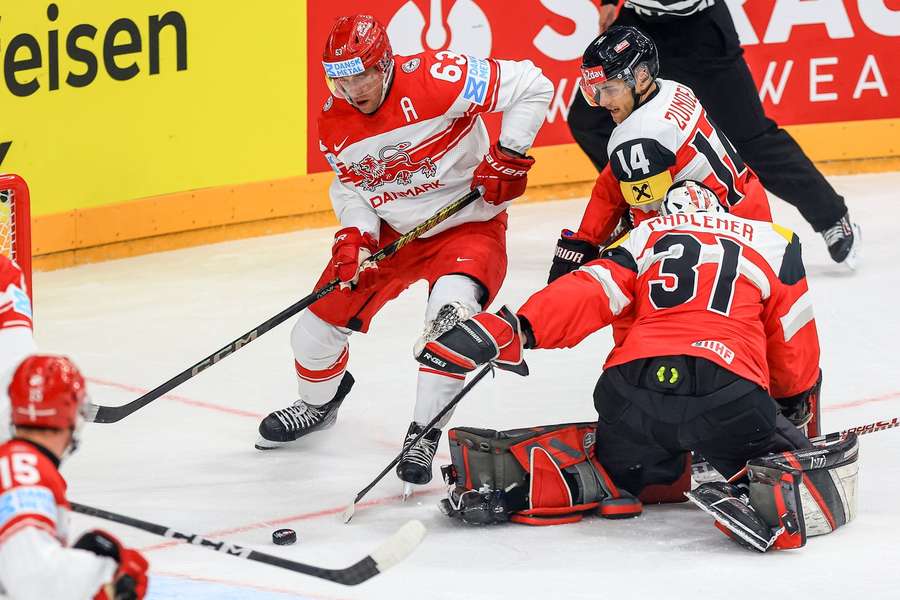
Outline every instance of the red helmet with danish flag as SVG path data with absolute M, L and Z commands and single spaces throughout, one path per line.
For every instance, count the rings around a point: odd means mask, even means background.
M 382 104 L 390 86 L 393 76 L 393 54 L 385 28 L 371 15 L 355 15 L 338 18 L 329 35 L 323 54 L 323 65 L 329 87 L 336 96 L 345 100 L 364 113 L 371 114 Z
M 371 15 L 340 16 L 335 23 L 328 37 L 323 54 L 323 65 L 328 79 L 334 79 L 359 74 L 369 67 L 376 66 L 383 72 L 387 71 L 393 62 L 391 45 L 385 28 Z
M 85 381 L 77 367 L 68 357 L 45 355 L 32 355 L 24 360 L 15 370 L 8 389 L 11 406 L 11 421 L 13 426 L 64 430 L 76 429 L 86 396 Z

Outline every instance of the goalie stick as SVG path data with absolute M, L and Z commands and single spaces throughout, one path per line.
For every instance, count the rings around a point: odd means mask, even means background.
M 458 404 L 461 399 L 484 377 L 493 370 L 493 363 L 488 363 L 448 403 L 429 423 L 425 425 L 417 436 L 408 446 L 412 447 L 445 415 Z M 399 454 L 364 488 L 358 492 L 343 514 L 344 524 L 349 523 L 354 515 L 356 504 L 391 470 L 402 458 L 405 451 L 401 450 Z
M 72 511 L 130 526 L 158 535 L 178 540 L 182 540 L 190 544 L 207 548 L 227 555 L 267 564 L 299 573 L 350 586 L 362 583 L 402 561 L 417 547 L 424 537 L 427 528 L 418 520 L 409 521 L 373 552 L 354 564 L 345 568 L 333 569 L 319 567 L 267 554 L 222 541 L 214 541 L 195 534 L 181 532 L 164 526 L 78 503 L 71 502 Z
M 106 406 L 90 404 L 86 407 L 85 421 L 103 423 L 115 423 L 135 412 L 251 342 L 338 288 L 340 284 L 340 279 L 335 279 L 287 308 L 159 386 L 136 399 L 121 406 Z M 482 185 L 473 190 L 439 210 L 432 216 L 392 243 L 377 251 L 362 264 L 376 263 L 394 254 L 403 247 L 455 214 L 482 196 L 484 189 Z
M 887 420 L 879 420 L 868 424 L 856 426 L 843 430 L 810 438 L 810 441 L 814 443 L 821 442 L 833 442 L 844 438 L 849 433 L 854 433 L 858 436 L 893 428 L 900 427 L 900 417 L 894 417 Z M 695 482 L 700 483 L 715 481 L 723 481 L 726 479 L 720 474 L 704 459 L 703 460 L 692 463 L 692 478 Z

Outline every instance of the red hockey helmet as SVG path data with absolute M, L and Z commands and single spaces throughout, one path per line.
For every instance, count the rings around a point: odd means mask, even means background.
M 386 30 L 375 18 L 369 15 L 340 16 L 335 23 L 328 37 L 323 54 L 323 65 L 330 88 L 340 97 L 344 98 L 354 104 L 354 96 L 360 96 L 380 84 L 381 88 L 378 104 L 383 100 L 393 72 L 393 54 Z
M 15 371 L 8 389 L 12 412 L 11 419 L 13 426 L 18 426 L 64 430 L 77 428 L 86 397 L 85 382 L 77 367 L 67 357 L 44 355 L 32 355 L 24 360 Z

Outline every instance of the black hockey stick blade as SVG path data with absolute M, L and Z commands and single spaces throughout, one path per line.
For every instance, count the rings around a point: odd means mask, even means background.
M 465 385 L 431 421 L 423 427 L 422 431 L 412 441 L 408 446 L 413 446 L 445 415 L 483 378 L 489 373 L 493 372 L 494 363 L 488 363 Z M 365 488 L 361 489 L 342 514 L 343 521 L 346 525 L 354 517 L 356 505 L 401 459 L 403 455 L 402 450 Z
M 158 535 L 179 540 L 231 556 L 262 563 L 349 586 L 360 584 L 394 566 L 403 560 L 420 544 L 426 533 L 426 528 L 420 521 L 412 520 L 406 523 L 375 550 L 354 564 L 342 569 L 332 569 L 315 566 L 282 558 L 221 541 L 217 542 L 195 534 L 185 533 L 160 525 L 78 503 L 72 502 L 71 507 L 73 511 L 90 516 L 96 517 L 137 528 Z
M 203 359 L 164 383 L 136 399 L 121 406 L 104 406 L 91 403 L 86 406 L 84 419 L 89 422 L 104 423 L 116 423 L 152 402 L 253 341 L 262 335 L 300 312 L 339 287 L 340 281 L 335 279 L 325 285 Z M 433 215 L 387 246 L 379 250 L 367 259 L 367 263 L 372 264 L 391 256 L 403 247 L 455 214 L 482 196 L 484 191 L 483 186 L 479 186 L 439 210 Z

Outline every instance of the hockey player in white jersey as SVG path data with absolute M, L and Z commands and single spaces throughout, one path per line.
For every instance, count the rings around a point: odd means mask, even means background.
M 337 277 L 348 285 L 341 293 L 332 293 L 302 312 L 291 333 L 300 397 L 292 406 L 273 412 L 261 422 L 258 449 L 270 449 L 334 424 L 339 406 L 354 383 L 347 369 L 350 333 L 367 331 L 376 312 L 415 281 L 426 279 L 430 291 L 425 316 L 427 332 L 446 305 L 462 306 L 474 315 L 490 303 L 504 280 L 507 264 L 505 237 L 508 203 L 523 193 L 533 158 L 526 155 L 542 123 L 552 95 L 552 84 L 531 61 L 509 61 L 479 58 L 442 51 L 403 57 L 393 55 L 384 27 L 369 15 L 339 17 L 327 40 L 322 62 L 333 92 L 325 102 L 318 121 L 320 148 L 337 175 L 329 189 L 333 207 L 341 225 L 333 243 L 331 260 L 317 285 Z M 423 367 L 419 367 L 416 404 L 396 474 L 410 484 L 424 484 L 432 480 L 431 464 L 442 431 L 432 428 L 413 448 L 408 444 L 462 387 L 465 378 Z M 373 269 L 359 270 L 362 261 L 477 185 L 487 188 L 482 200 L 475 201 Z M 503 112 L 500 138 L 492 144 L 480 113 Z
M 676 81 L 659 78 L 659 59 L 656 47 L 651 39 L 634 27 L 613 27 L 593 41 L 584 52 L 580 85 L 583 96 L 591 106 L 607 110 L 616 124 L 608 143 L 609 162 L 599 174 L 578 231 L 564 230 L 558 244 L 549 277 L 550 282 L 598 257 L 602 246 L 614 240 L 623 225 L 627 229 L 656 216 L 663 197 L 673 182 L 696 180 L 712 190 L 731 214 L 750 219 L 772 221 L 766 193 L 754 172 L 744 163 L 727 138 L 714 124 L 690 88 Z
M 6 424 L 12 428 L 14 439 L 0 445 L 0 597 L 16 600 L 140 600 L 146 594 L 148 562 L 138 551 L 126 547 L 112 535 L 101 530 L 87 531 L 69 548 L 69 503 L 66 497 L 66 482 L 58 470 L 61 460 L 73 451 L 77 445 L 86 399 L 85 381 L 77 368 L 67 357 L 32 354 L 18 365 L 8 387 L 11 417 Z
M 14 370 L 25 357 L 36 352 L 36 347 L 33 335 L 32 316 L 32 308 L 23 272 L 16 262 L 0 254 L 0 423 L 9 423 L 9 400 L 5 394 Z M 0 427 L 0 443 L 9 438 L 9 431 L 4 427 Z

